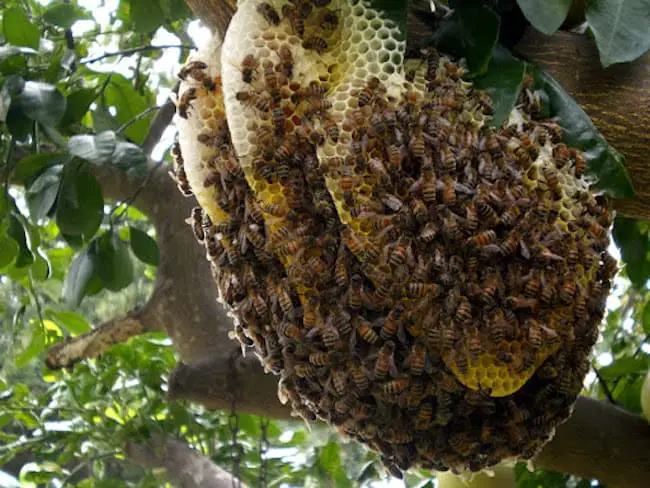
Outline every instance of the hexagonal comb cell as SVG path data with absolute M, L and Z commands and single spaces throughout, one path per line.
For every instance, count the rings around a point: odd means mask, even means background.
M 187 64 L 179 104 L 179 186 L 195 193 L 201 206 L 189 219 L 209 258 L 222 301 L 236 318 L 233 334 L 245 348 L 253 348 L 267 370 L 279 376 L 279 397 L 307 421 L 322 419 L 378 452 L 393 475 L 412 466 L 442 470 L 479 470 L 511 457 L 532 458 L 570 412 L 581 386 L 616 263 L 606 252 L 612 216 L 606 200 L 590 192 L 581 153 L 561 143 L 561 130 L 555 122 L 539 118 L 539 96 L 527 82 L 508 127 L 497 131 L 486 124 L 493 110 L 489 98 L 462 79 L 464 65 L 430 49 L 418 60 L 404 60 L 404 45 L 395 26 L 363 2 L 353 0 L 241 1 L 220 51 L 216 47 L 201 56 L 204 66 Z

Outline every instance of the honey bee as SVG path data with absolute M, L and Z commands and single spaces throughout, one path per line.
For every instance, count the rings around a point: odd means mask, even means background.
M 191 61 L 181 68 L 177 76 L 182 80 L 186 80 L 189 76 L 202 83 L 205 88 L 211 91 L 216 90 L 216 83 L 206 75 L 205 71 L 208 67 L 208 65 L 201 61 Z
M 515 253 L 519 244 L 523 237 L 521 233 L 517 230 L 512 230 L 506 237 L 502 243 L 499 246 L 500 253 L 504 256 L 508 256 Z
M 412 282 L 407 285 L 407 294 L 410 298 L 439 297 L 442 291 L 442 287 L 438 284 L 432 283 L 424 283 Z
M 420 431 L 429 430 L 432 424 L 433 408 L 432 404 L 430 402 L 426 402 L 421 404 L 417 415 L 415 419 L 414 426 L 415 430 Z
M 320 351 L 318 352 L 314 352 L 309 355 L 309 362 L 315 366 L 319 367 L 328 366 L 331 364 L 331 355 L 332 354 Z
M 282 45 L 278 51 L 278 57 L 280 58 L 282 70 L 283 73 L 288 79 L 292 78 L 293 72 L 293 58 L 291 50 L 285 45 Z
M 508 227 L 514 227 L 516 223 L 517 219 L 521 215 L 521 210 L 519 206 L 515 204 L 508 207 L 501 215 L 500 220 L 502 224 Z
M 264 112 L 268 112 L 270 109 L 270 95 L 266 92 L 259 94 L 249 91 L 247 92 L 241 91 L 236 93 L 236 100 L 246 104 L 247 106 L 252 107 L 260 111 Z
M 335 121 L 330 118 L 327 118 L 324 123 L 323 127 L 327 137 L 334 142 L 338 142 L 340 136 L 340 132 L 338 126 Z
M 284 17 L 288 19 L 295 34 L 301 37 L 304 35 L 305 30 L 304 19 L 302 15 L 298 9 L 294 4 L 290 3 L 286 3 L 282 8 L 282 12 Z
M 339 19 L 335 12 L 328 10 L 323 16 L 321 26 L 324 30 L 329 31 L 333 31 L 337 28 L 339 23 Z
M 203 226 L 203 212 L 201 207 L 194 207 L 192 210 L 191 217 L 187 221 L 191 226 L 196 239 L 202 244 L 205 238 L 205 234 Z
M 404 310 L 404 306 L 401 304 L 397 304 L 391 311 L 385 319 L 384 323 L 380 332 L 380 337 L 385 340 L 389 339 L 396 334 L 401 323 L 401 318 L 403 314 Z
M 186 119 L 188 118 L 188 112 L 191 106 L 191 102 L 197 98 L 198 94 L 198 90 L 194 87 L 190 87 L 182 94 L 178 103 L 177 108 L 178 113 L 181 118 Z
M 462 231 L 461 231 L 456 218 L 451 214 L 443 219 L 443 224 L 442 229 L 444 234 L 446 238 L 452 241 L 460 241 L 463 237 Z
M 263 235 L 259 231 L 259 226 L 256 224 L 252 224 L 244 229 L 244 234 L 249 242 L 255 247 L 259 249 L 263 249 L 266 243 L 266 240 Z
M 456 185 L 454 181 L 450 175 L 445 180 L 443 190 L 442 197 L 443 195 L 443 200 L 446 204 L 451 205 L 455 204 L 456 200 Z
M 313 364 L 300 362 L 294 365 L 294 370 L 297 377 L 302 378 L 307 378 L 316 376 L 318 373 L 318 369 Z
M 564 166 L 569 160 L 571 156 L 571 152 L 567 145 L 563 143 L 558 143 L 553 149 L 553 156 L 556 160 L 556 164 L 560 167 Z
M 308 297 L 308 298 L 303 308 L 303 324 L 305 328 L 311 329 L 315 327 L 318 321 L 318 314 L 319 316 L 318 307 L 318 298 L 312 295 Z
M 284 321 L 279 324 L 278 329 L 278 334 L 288 339 L 296 340 L 300 340 L 302 337 L 302 332 L 298 326 L 288 321 Z
M 388 341 L 379 349 L 374 369 L 374 375 L 377 380 L 383 380 L 388 374 L 393 362 L 393 354 L 395 349 L 395 345 L 392 341 Z
M 576 151 L 573 152 L 574 164 L 574 170 L 575 176 L 579 178 L 583 175 L 586 168 L 586 162 L 581 152 Z
M 259 14 L 262 15 L 267 22 L 275 26 L 279 25 L 280 21 L 280 17 L 278 13 L 273 6 L 266 2 L 263 2 L 258 5 L 256 9 Z
M 395 379 L 387 382 L 382 385 L 383 392 L 388 395 L 396 395 L 404 391 L 410 385 L 410 380 L 407 376 L 402 378 Z
M 272 91 L 277 89 L 279 78 L 277 73 L 272 62 L 270 61 L 266 61 L 263 66 L 264 70 L 263 72 L 264 80 L 267 88 Z
M 360 362 L 355 362 L 351 367 L 350 373 L 354 384 L 359 392 L 365 392 L 369 387 L 369 379 L 364 368 Z
M 560 289 L 559 296 L 560 300 L 566 304 L 570 304 L 573 300 L 576 293 L 576 285 L 575 280 L 570 277 L 565 280 Z
M 536 309 L 538 305 L 538 300 L 534 298 L 528 298 L 522 297 L 510 296 L 506 298 L 506 304 L 510 307 L 514 309 L 524 309 L 528 308 L 532 309 Z
M 424 372 L 426 361 L 427 354 L 426 356 L 427 347 L 419 340 L 413 344 L 411 348 L 411 352 L 408 359 L 409 369 L 412 375 L 418 376 Z
M 373 328 L 371 323 L 366 320 L 362 318 L 357 316 L 353 321 L 353 325 L 361 337 L 367 342 L 371 344 L 376 344 L 379 340 L 379 336 Z
M 472 334 L 469 338 L 467 343 L 468 347 L 469 355 L 475 363 L 479 358 L 483 352 L 483 348 L 481 342 L 481 340 L 478 334 Z
M 538 349 L 542 347 L 543 341 L 543 332 L 541 324 L 536 320 L 531 318 L 527 320 L 528 330 L 528 341 L 534 349 Z
M 492 230 L 487 230 L 480 233 L 467 239 L 468 244 L 478 247 L 483 247 L 493 243 L 497 237 L 496 232 Z
M 368 85 L 362 89 L 358 96 L 358 107 L 363 107 L 370 104 L 375 97 L 375 92 L 380 85 L 380 81 L 378 77 L 373 77 L 368 81 Z
M 277 106 L 272 109 L 272 121 L 275 131 L 275 135 L 279 136 L 283 135 L 285 131 L 285 124 L 286 120 L 284 112 L 282 107 Z
M 469 323 L 472 319 L 472 307 L 468 299 L 462 296 L 459 300 L 459 304 L 455 312 L 455 318 L 458 322 L 463 323 Z
M 334 391 L 339 395 L 343 395 L 346 391 L 347 382 L 348 378 L 348 374 L 343 370 L 333 370 L 330 376 L 332 386 L 334 387 Z
M 254 73 L 257 69 L 259 67 L 259 63 L 255 57 L 251 54 L 249 54 L 243 59 L 241 67 L 242 76 L 242 80 L 246 83 L 251 83 L 254 78 Z
M 496 225 L 500 222 L 500 218 L 492 206 L 487 203 L 482 201 L 479 201 L 476 203 L 479 216 L 484 223 L 489 227 L 492 227 Z
M 320 56 L 328 49 L 328 45 L 326 41 L 322 38 L 317 36 L 311 36 L 304 40 L 302 45 L 304 49 L 308 50 L 312 50 L 316 51 Z
M 537 277 L 533 276 L 527 281 L 524 287 L 524 296 L 534 297 L 538 296 L 542 288 L 542 284 L 541 280 Z

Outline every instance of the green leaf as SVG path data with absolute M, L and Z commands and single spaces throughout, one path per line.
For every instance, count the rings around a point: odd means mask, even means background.
M 105 131 L 97 135 L 79 135 L 68 138 L 68 149 L 71 154 L 80 158 L 88 161 L 96 165 L 101 165 L 110 161 L 116 147 L 116 136 L 114 132 L 110 131 Z
M 26 116 L 33 120 L 43 124 L 52 126 L 56 125 L 65 113 L 66 105 L 66 100 L 62 93 L 54 86 L 46 83 L 31 81 L 27 81 L 21 93 L 16 97 L 15 101 Z
M 104 102 L 106 106 L 114 106 L 117 110 L 115 118 L 119 124 L 124 124 L 130 121 L 154 104 L 155 100 L 148 91 L 145 97 L 139 93 L 133 88 L 132 81 L 118 74 L 113 74 L 104 92 Z M 124 135 L 137 144 L 141 144 L 146 136 L 149 126 L 150 121 L 153 115 L 150 115 L 132 124 L 124 130 Z
M 338 443 L 331 441 L 322 448 L 319 455 L 319 462 L 325 469 L 327 473 L 333 474 L 341 469 L 340 448 Z
M 132 143 L 123 141 L 118 141 L 112 158 L 112 162 L 116 167 L 130 175 L 137 176 L 145 176 L 147 173 L 147 160 L 146 156 L 140 147 Z
M 65 3 L 58 3 L 48 7 L 43 14 L 43 18 L 46 22 L 64 28 L 70 28 L 77 20 L 84 19 L 92 19 L 92 15 L 84 9 L 76 5 Z
M 527 20 L 537 29 L 547 35 L 550 35 L 557 31 L 566 18 L 573 0 L 517 0 L 518 4 Z
M 159 264 L 159 250 L 156 241 L 140 229 L 133 227 L 129 227 L 131 248 L 135 256 L 142 262 L 156 266 Z
M 627 275 L 635 288 L 641 289 L 650 278 L 650 240 L 647 232 L 643 231 L 638 220 L 621 216 L 616 216 L 612 233 L 615 242 L 621 252 L 622 261 L 625 265 L 625 270 Z
M 639 57 L 650 48 L 650 5 L 647 1 L 633 0 L 594 0 L 587 2 L 586 17 L 597 44 L 602 64 L 606 67 L 612 64 L 631 61 Z
M 56 165 L 50 167 L 39 176 L 29 187 L 26 193 L 26 198 L 31 217 L 35 221 L 45 218 L 52 208 L 56 200 L 61 182 L 61 176 L 63 169 L 63 165 Z
M 34 257 L 28 245 L 27 238 L 27 232 L 21 221 L 14 215 L 9 216 L 9 224 L 7 230 L 7 235 L 13 239 L 17 244 L 19 248 L 19 252 L 14 264 L 15 268 L 21 268 L 29 265 L 34 262 Z
M 460 5 L 454 11 L 452 15 L 441 22 L 433 37 L 434 41 L 441 51 L 459 57 L 465 58 L 471 74 L 476 75 L 483 73 L 487 70 L 489 61 L 493 50 L 497 42 L 500 24 L 500 18 L 492 9 L 485 5 Z
M 490 96 L 493 102 L 494 112 L 491 123 L 495 127 L 500 127 L 507 118 L 514 107 L 523 82 L 526 69 L 526 63 L 512 56 L 509 51 L 501 46 L 497 46 L 493 51 L 487 70 L 484 74 L 476 78 L 474 82 L 475 87 L 485 90 Z
M 610 365 L 602 368 L 599 371 L 602 377 L 607 380 L 612 380 L 624 375 L 635 374 L 645 374 L 650 366 L 650 357 L 646 356 L 633 357 L 629 356 L 620 358 Z
M 23 157 L 17 164 L 13 173 L 13 178 L 18 180 L 28 185 L 28 180 L 35 177 L 42 171 L 47 168 L 57 164 L 65 164 L 69 158 L 65 153 L 34 153 Z
M 62 118 L 60 125 L 64 127 L 71 124 L 79 122 L 89 110 L 91 105 L 97 96 L 97 91 L 94 89 L 86 88 L 82 88 L 68 95 L 67 98 L 66 111 Z
M 63 327 L 74 336 L 80 335 L 89 331 L 92 328 L 82 315 L 74 312 L 60 311 L 56 311 L 48 309 L 44 312 L 46 317 L 52 320 L 59 325 Z
M 99 262 L 99 274 L 106 288 L 112 291 L 118 291 L 124 288 L 133 282 L 134 276 L 133 265 L 127 245 L 120 239 L 117 233 L 107 232 L 100 239 Z
M 94 235 L 100 225 L 103 218 L 103 199 L 101 187 L 86 165 L 74 164 L 68 164 L 63 174 L 62 182 L 58 196 L 56 208 L 56 222 L 62 233 L 73 235 L 84 235 L 87 239 Z
M 63 284 L 63 298 L 68 305 L 72 308 L 78 307 L 84 297 L 88 292 L 92 284 L 98 277 L 98 267 L 99 263 L 98 252 L 98 240 L 94 239 L 89 245 L 76 255 L 71 264 Z
M 155 32 L 164 22 L 165 18 L 163 10 L 160 4 L 157 0 L 130 0 L 131 14 L 131 18 L 134 24 L 135 31 L 145 33 Z
M 42 282 L 48 279 L 51 275 L 52 270 L 51 265 L 47 257 L 42 254 L 38 249 L 34 254 L 34 263 L 30 266 L 31 275 L 34 280 L 38 282 Z
M 30 20 L 22 9 L 16 7 L 7 9 L 3 13 L 3 28 L 4 36 L 7 42 L 15 46 L 25 46 L 38 50 L 40 41 L 40 30 Z
M 14 259 L 18 256 L 20 248 L 18 243 L 13 239 L 7 236 L 0 236 L 0 269 L 5 267 L 12 263 Z
M 550 117 L 559 117 L 558 122 L 563 131 L 563 141 L 568 145 L 582 150 L 587 164 L 587 172 L 597 178 L 596 187 L 603 190 L 613 197 L 618 198 L 634 198 L 635 194 L 627 173 L 622 156 L 615 149 L 609 145 L 598 131 L 588 116 L 575 100 L 565 92 L 561 85 L 549 74 L 536 68 L 531 67 L 530 73 L 535 76 L 537 87 L 542 89 L 548 97 Z
M 379 11 L 384 11 L 385 17 L 396 23 L 401 35 L 400 40 L 406 39 L 407 33 L 408 0 L 370 0 L 370 3 L 373 8 Z
M 39 53 L 36 50 L 28 47 L 15 46 L 7 44 L 0 47 L 0 62 L 10 57 L 18 55 L 24 56 L 27 55 L 33 55 Z
M 32 325 L 32 333 L 30 342 L 26 348 L 16 357 L 15 362 L 16 366 L 20 367 L 24 366 L 44 350 L 45 344 L 45 334 L 41 324 L 34 321 Z
M 642 322 L 643 330 L 645 334 L 650 334 L 650 301 L 648 301 L 645 305 L 643 310 L 642 317 Z

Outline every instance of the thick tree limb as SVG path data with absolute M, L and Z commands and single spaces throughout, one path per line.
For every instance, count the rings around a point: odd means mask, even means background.
M 185 444 L 174 440 L 152 437 L 147 444 L 140 444 L 130 440 L 125 443 L 124 450 L 126 457 L 132 462 L 146 469 L 164 469 L 168 481 L 177 488 L 231 488 L 233 484 L 233 478 L 231 474 L 217 466 L 208 458 L 193 450 Z M 248 488 L 242 482 L 241 487 Z
M 564 424 L 558 428 L 555 438 L 543 449 L 534 464 L 545 469 L 571 473 L 586 478 L 596 478 L 611 488 L 645 488 L 650 485 L 650 424 L 643 418 L 607 403 L 583 397 L 579 399 L 574 415 Z
M 228 25 L 236 8 L 236 0 L 186 0 L 187 4 L 196 16 L 213 32 L 218 32 L 223 36 L 225 33 Z

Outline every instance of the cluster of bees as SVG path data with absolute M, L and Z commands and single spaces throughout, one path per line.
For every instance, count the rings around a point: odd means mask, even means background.
M 341 119 L 331 116 L 328 81 L 301 83 L 294 78 L 291 49 L 279 44 L 275 61 L 246 56 L 239 70 L 248 89 L 237 93 L 236 100 L 256 113 L 256 141 L 249 167 L 238 164 L 222 110 L 212 111 L 197 138 L 184 144 L 199 144 L 213 150 L 203 185 L 213 190 L 219 216 L 195 207 L 190 220 L 197 240 L 205 245 L 221 298 L 236 318 L 234 333 L 245 349 L 253 349 L 267 370 L 279 376 L 279 397 L 308 422 L 321 419 L 376 451 L 394 477 L 411 467 L 478 471 L 508 458 L 532 458 L 552 435 L 556 426 L 568 418 L 588 368 L 588 355 L 596 339 L 616 263 L 607 250 L 612 214 L 605 199 L 590 192 L 582 178 L 585 163 L 579 152 L 562 144 L 560 127 L 552 120 L 538 120 L 540 98 L 526 86 L 519 100 L 523 123 L 497 131 L 479 122 L 491 113 L 490 99 L 461 80 L 462 67 L 429 48 L 407 78 L 424 79 L 425 93 L 391 97 L 378 77 L 370 75 Z M 326 8 L 329 1 L 309 2 L 297 0 L 286 3 L 280 12 L 265 2 L 257 10 L 271 26 L 288 20 L 306 49 L 327 49 L 301 26 L 313 16 L 337 15 Z M 219 80 L 208 80 L 200 63 L 181 73 L 196 89 L 178 104 L 181 117 L 192 115 L 194 96 L 219 97 Z M 187 191 L 180 151 L 173 148 L 180 190 Z

